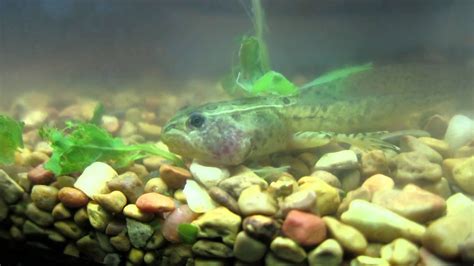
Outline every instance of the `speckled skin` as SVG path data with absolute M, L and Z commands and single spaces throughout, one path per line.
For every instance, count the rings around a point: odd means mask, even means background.
M 437 67 L 413 65 L 397 65 L 377 68 L 367 72 L 360 73 L 339 81 L 333 82 L 328 86 L 304 92 L 299 96 L 291 97 L 261 97 L 206 104 L 196 108 L 189 108 L 179 112 L 163 127 L 162 138 L 163 142 L 168 145 L 171 151 L 184 156 L 194 158 L 206 163 L 225 165 L 237 165 L 249 159 L 288 149 L 293 134 L 304 131 L 327 131 L 341 133 L 349 133 L 418 128 L 423 120 L 436 113 L 448 115 L 465 110 L 472 111 L 474 80 L 470 69 L 450 66 Z M 190 114 L 200 114 L 205 120 L 202 126 L 195 128 L 189 124 Z

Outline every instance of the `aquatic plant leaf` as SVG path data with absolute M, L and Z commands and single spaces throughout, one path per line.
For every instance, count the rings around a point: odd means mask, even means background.
M 178 225 L 178 234 L 180 238 L 183 242 L 187 244 L 191 244 L 195 243 L 197 239 L 198 229 L 195 225 L 184 223 Z
M 336 80 L 338 80 L 349 77 L 350 75 L 361 72 L 370 70 L 374 67 L 372 63 L 367 63 L 367 64 L 355 66 L 347 67 L 328 72 L 318 77 L 312 81 L 302 86 L 301 85 L 301 89 L 305 89 L 313 87 L 316 87 L 323 84 L 332 82 Z
M 125 145 L 121 138 L 114 138 L 105 130 L 94 124 L 79 122 L 67 122 L 67 127 L 63 130 L 59 130 L 55 128 L 43 127 L 40 131 L 40 136 L 44 139 L 49 140 L 53 149 L 53 153 L 50 159 L 44 166 L 47 169 L 58 175 L 80 172 L 93 162 L 100 161 L 110 163 L 113 167 L 118 168 L 126 167 L 136 160 L 151 155 L 158 155 L 178 165 L 182 165 L 182 161 L 178 157 L 151 144 Z
M 260 95 L 270 95 L 272 94 L 282 96 L 287 96 L 297 94 L 299 90 L 297 86 L 296 86 L 280 73 L 273 71 L 269 71 L 255 82 L 253 85 L 252 91 L 250 93 L 255 96 Z
M 23 129 L 23 123 L 17 121 L 9 117 L 4 115 L 0 115 L 0 164 L 10 164 L 14 162 L 15 158 L 15 151 L 19 148 L 23 147 L 22 133 Z
M 102 121 L 102 117 L 105 111 L 104 105 L 102 103 L 98 103 L 94 110 L 93 116 L 90 121 L 90 123 L 97 124 L 95 125 L 100 125 Z

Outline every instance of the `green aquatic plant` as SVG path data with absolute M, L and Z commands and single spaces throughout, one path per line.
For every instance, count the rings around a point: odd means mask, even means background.
M 14 162 L 15 158 L 15 151 L 19 148 L 23 147 L 22 133 L 24 124 L 15 120 L 5 115 L 0 115 L 0 164 L 10 164 Z
M 41 128 L 40 133 L 41 137 L 50 141 L 53 149 L 53 153 L 51 157 L 44 166 L 47 169 L 58 175 L 66 174 L 83 171 L 89 165 L 94 162 L 99 161 L 111 163 L 114 168 L 120 168 L 128 166 L 134 161 L 150 155 L 155 155 L 160 156 L 178 165 L 183 165 L 183 162 L 175 155 L 159 148 L 153 144 L 144 144 L 126 145 L 122 139 L 113 137 L 104 129 L 92 123 L 78 122 L 68 121 L 65 129 L 61 130 L 50 127 L 45 127 Z
M 305 84 L 305 85 L 301 86 L 301 89 L 306 89 L 316 87 L 325 84 L 330 83 L 334 81 L 346 78 L 353 74 L 373 69 L 373 64 L 371 63 L 366 63 L 368 64 L 347 67 L 328 72 L 318 77 L 312 81 Z

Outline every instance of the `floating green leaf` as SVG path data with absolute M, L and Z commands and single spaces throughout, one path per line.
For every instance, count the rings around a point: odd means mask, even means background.
M 40 136 L 45 139 L 49 140 L 53 149 L 53 154 L 44 167 L 57 175 L 67 174 L 82 171 L 89 165 L 94 162 L 99 161 L 110 163 L 113 167 L 118 168 L 125 167 L 129 165 L 134 161 L 150 155 L 158 155 L 178 165 L 182 165 L 182 161 L 175 155 L 159 148 L 153 144 L 147 144 L 127 145 L 119 138 L 114 138 L 105 130 L 94 124 L 79 122 L 68 122 L 65 130 L 60 130 L 53 128 L 43 127 L 40 131 Z
M 10 164 L 14 162 L 15 158 L 15 151 L 19 148 L 23 147 L 22 133 L 23 129 L 23 123 L 17 121 L 9 117 L 4 115 L 0 115 L 0 164 Z
M 297 86 L 296 86 L 280 73 L 273 71 L 269 71 L 255 82 L 252 89 L 251 94 L 254 95 L 269 95 L 273 94 L 281 96 L 287 96 L 297 94 L 299 90 Z
M 198 232 L 198 228 L 196 226 L 191 224 L 184 223 L 178 225 L 178 234 L 180 238 L 184 243 L 188 244 L 192 244 L 196 242 Z

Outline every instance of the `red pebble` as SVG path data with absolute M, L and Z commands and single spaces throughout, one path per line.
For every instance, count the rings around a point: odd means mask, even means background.
M 296 210 L 291 210 L 288 214 L 282 226 L 282 231 L 284 235 L 298 243 L 303 246 L 313 246 L 318 244 L 325 240 L 327 235 L 327 231 L 326 226 L 324 222 L 320 217 L 313 214 L 308 213 Z
M 152 213 L 167 212 L 175 210 L 175 204 L 173 199 L 155 192 L 147 193 L 142 195 L 138 198 L 136 202 L 136 206 L 143 212 Z
M 54 175 L 51 171 L 47 170 L 43 167 L 43 164 L 41 164 L 36 167 L 32 169 L 28 172 L 28 177 L 32 184 L 40 184 L 45 185 L 49 184 L 55 180 Z

